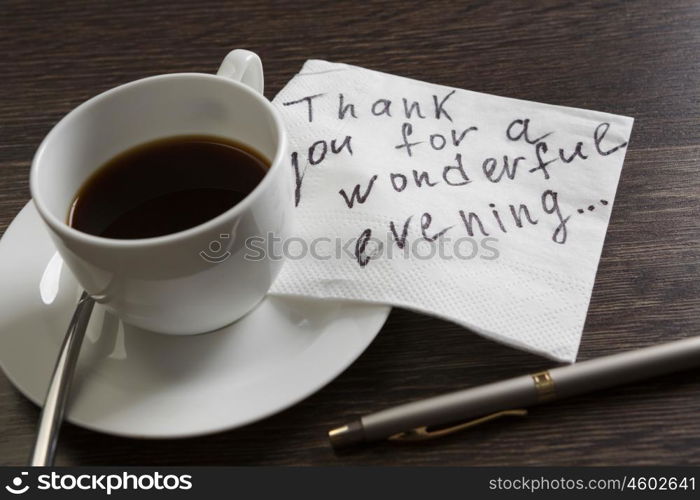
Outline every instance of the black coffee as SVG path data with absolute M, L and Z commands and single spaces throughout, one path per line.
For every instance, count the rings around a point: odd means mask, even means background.
M 99 168 L 80 188 L 72 204 L 68 222 L 70 226 L 87 233 L 104 237 L 122 239 L 148 238 L 178 232 L 195 226 L 214 218 L 237 204 L 259 184 L 269 167 L 269 162 L 250 147 L 217 137 L 203 136 L 176 136 L 139 145 L 118 155 Z

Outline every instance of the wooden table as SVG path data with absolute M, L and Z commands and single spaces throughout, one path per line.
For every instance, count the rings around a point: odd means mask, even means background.
M 33 2 L 4 0 L 0 20 L 0 232 L 4 230 L 29 197 L 27 178 L 32 155 L 40 141 L 58 119 L 82 101 L 117 84 L 153 74 L 183 71 L 213 72 L 229 49 L 243 46 L 257 52 L 265 62 L 267 97 L 272 98 L 308 58 L 321 58 L 487 93 L 624 114 L 636 119 L 587 319 L 579 360 L 700 334 L 700 174 L 700 5 L 697 1 L 587 2 L 334 2 L 304 3 L 252 1 L 175 3 L 171 0 L 124 2 Z M 417 446 L 379 445 L 336 456 L 329 447 L 324 433 L 331 427 L 360 414 L 419 398 L 550 367 L 546 360 L 489 342 L 455 325 L 398 309 L 363 356 L 334 382 L 292 409 L 242 429 L 192 440 L 142 441 L 106 436 L 67 425 L 61 435 L 57 464 L 228 464 L 310 464 L 553 465 L 700 464 L 700 371 L 673 375 L 533 409 L 529 418 L 495 423 L 438 441 Z M 0 464 L 22 464 L 29 453 L 39 412 L 0 375 Z

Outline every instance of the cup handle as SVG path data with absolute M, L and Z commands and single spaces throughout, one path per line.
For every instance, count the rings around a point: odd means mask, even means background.
M 222 62 L 217 72 L 217 75 L 241 82 L 261 94 L 263 94 L 264 86 L 264 80 L 262 64 L 258 55 L 253 52 L 242 49 L 235 49 L 228 53 Z

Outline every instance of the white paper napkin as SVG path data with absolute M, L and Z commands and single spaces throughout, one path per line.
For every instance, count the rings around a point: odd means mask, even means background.
M 393 304 L 447 319 L 497 341 L 562 361 L 574 362 L 633 121 L 628 117 L 499 97 L 427 83 L 347 65 L 310 59 L 273 101 L 285 120 L 291 143 L 289 168 L 295 186 L 296 226 L 293 237 L 279 246 L 288 259 L 271 293 Z

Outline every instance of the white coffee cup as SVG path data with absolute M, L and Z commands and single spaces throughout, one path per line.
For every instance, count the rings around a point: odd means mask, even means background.
M 263 298 L 282 266 L 282 261 L 267 257 L 251 260 L 245 242 L 252 237 L 265 237 L 269 234 L 284 238 L 288 227 L 292 189 L 290 177 L 283 164 L 287 149 L 287 136 L 279 113 L 263 95 L 262 65 L 257 55 L 246 50 L 234 50 L 226 56 L 216 75 L 193 73 L 168 74 L 141 79 L 109 90 L 85 102 L 66 115 L 48 134 L 37 151 L 31 168 L 30 185 L 34 202 L 62 258 L 88 293 L 127 323 L 145 329 L 172 334 L 190 334 L 210 331 L 229 324 L 247 313 Z M 139 144 L 166 137 L 192 134 L 204 134 L 238 141 L 254 148 L 270 160 L 271 167 L 258 186 L 239 203 L 224 213 L 198 226 L 169 235 L 133 240 L 103 238 L 78 231 L 67 224 L 68 212 L 78 189 L 95 170 L 119 153 Z

